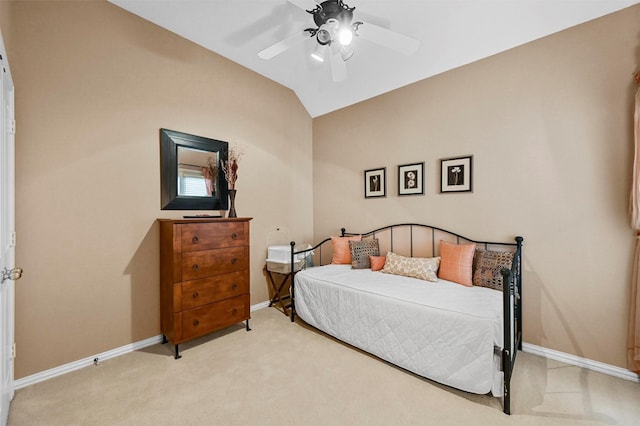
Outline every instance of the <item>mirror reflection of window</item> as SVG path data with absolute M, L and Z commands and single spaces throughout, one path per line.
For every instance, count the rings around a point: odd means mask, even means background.
M 177 184 L 178 196 L 186 196 L 209 197 L 216 195 L 216 189 L 218 156 L 218 152 L 212 152 L 178 146 L 178 157 Z
M 189 166 L 180 166 L 178 173 L 178 195 L 183 196 L 210 196 L 211 194 L 207 192 L 207 188 L 205 183 L 205 179 L 199 167 L 192 170 L 191 171 Z

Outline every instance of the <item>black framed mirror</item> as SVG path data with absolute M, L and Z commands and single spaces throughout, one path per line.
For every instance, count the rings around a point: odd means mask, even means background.
M 228 187 L 221 166 L 221 161 L 227 161 L 228 149 L 228 142 L 197 136 L 166 129 L 160 129 L 161 187 L 161 210 L 228 210 Z

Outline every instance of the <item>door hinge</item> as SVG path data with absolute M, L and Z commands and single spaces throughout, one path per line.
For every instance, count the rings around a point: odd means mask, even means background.
M 14 231 L 11 236 L 11 245 L 12 247 L 16 247 L 17 243 L 17 239 L 16 232 Z
M 15 120 L 11 120 L 10 123 L 10 128 L 9 130 L 11 134 L 15 135 L 16 133 L 16 122 Z
M 11 358 L 14 359 L 16 358 L 16 344 L 15 341 L 12 345 L 11 352 Z

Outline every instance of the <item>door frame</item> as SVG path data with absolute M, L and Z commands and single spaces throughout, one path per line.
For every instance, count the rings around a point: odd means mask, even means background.
M 0 33 L 0 186 L 0 272 L 13 269 L 15 265 L 15 247 L 16 241 L 15 222 L 15 133 L 14 88 L 3 40 Z M 15 305 L 14 282 L 12 277 L 3 277 L 3 281 L 0 285 L 0 421 L 3 426 L 7 424 L 11 400 L 15 394 L 14 381 L 14 359 L 15 355 L 14 324 L 14 311 Z

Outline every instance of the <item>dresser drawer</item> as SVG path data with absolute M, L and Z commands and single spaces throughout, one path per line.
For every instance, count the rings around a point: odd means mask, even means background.
M 245 246 L 223 249 L 219 249 L 185 253 L 182 254 L 182 281 L 186 281 L 234 272 L 248 269 L 249 249 Z
M 213 303 L 196 308 L 182 311 L 182 327 L 183 339 L 188 339 L 212 332 L 236 323 L 249 319 L 249 299 L 248 294 Z
M 231 222 L 227 223 L 194 223 L 181 225 L 181 246 L 182 252 L 187 252 L 237 246 L 248 245 L 248 225 L 243 222 Z
M 191 281 L 183 282 L 181 292 L 181 309 L 189 309 L 206 304 L 235 297 L 249 292 L 249 276 L 248 271 L 240 271 Z

